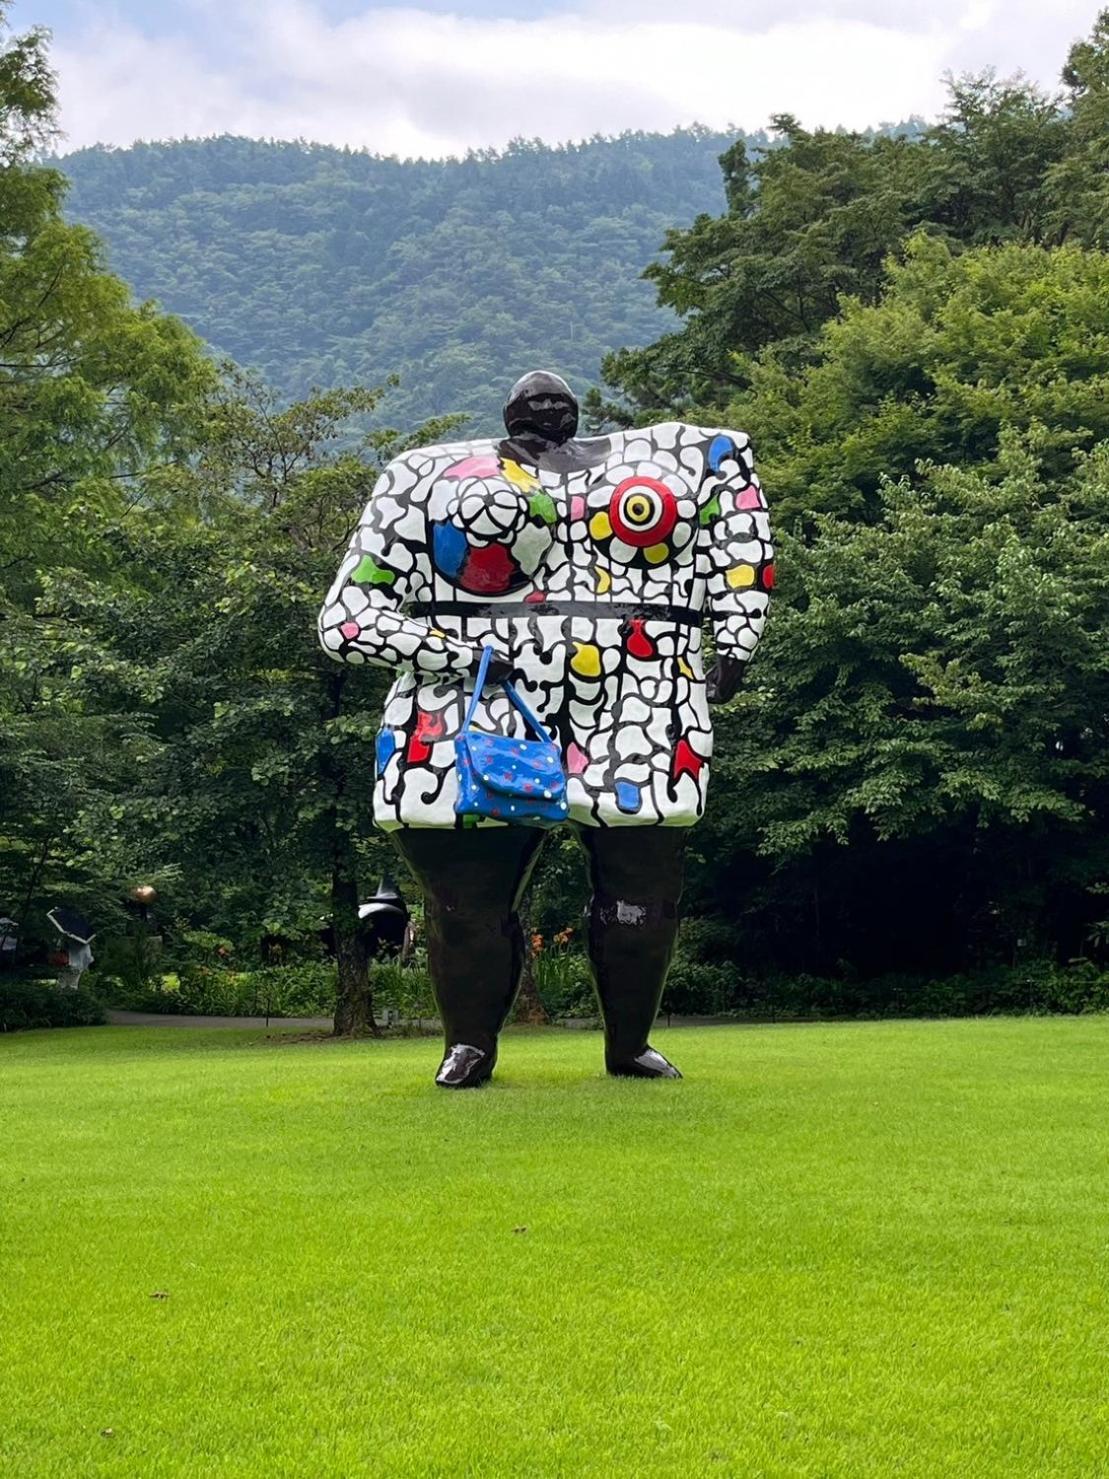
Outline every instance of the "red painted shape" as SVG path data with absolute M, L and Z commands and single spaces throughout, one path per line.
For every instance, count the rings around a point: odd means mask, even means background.
M 499 594 L 508 589 L 516 568 L 506 547 L 500 544 L 493 544 L 483 547 L 470 549 L 460 575 L 459 582 L 463 589 L 474 593 Z
M 545 602 L 548 598 L 546 592 L 540 591 L 534 591 L 523 597 L 525 604 L 539 604 Z
M 696 754 L 686 739 L 682 737 L 675 748 L 672 766 L 672 777 L 675 781 L 683 774 L 690 774 L 695 780 L 699 778 L 700 772 L 705 762 L 703 758 Z
M 657 656 L 657 650 L 653 641 L 643 632 L 644 618 L 630 618 L 629 624 L 631 629 L 626 645 L 630 655 L 639 659 L 650 659 Z
M 774 588 L 775 580 L 775 569 L 773 563 L 769 563 L 762 568 L 761 575 L 761 582 L 765 590 L 769 591 Z
M 649 547 L 663 542 L 673 530 L 677 520 L 677 504 L 674 494 L 666 484 L 656 479 L 638 474 L 623 480 L 614 490 L 609 507 L 609 519 L 614 533 L 626 543 L 636 547 Z M 646 526 L 634 526 L 627 523 L 621 512 L 625 500 L 638 490 L 654 495 L 658 499 L 659 510 L 652 523 Z
M 426 763 L 431 753 L 431 743 L 442 738 L 444 733 L 444 717 L 442 712 L 432 712 L 419 709 L 416 728 L 410 738 L 407 751 L 407 759 L 409 763 L 418 764 Z

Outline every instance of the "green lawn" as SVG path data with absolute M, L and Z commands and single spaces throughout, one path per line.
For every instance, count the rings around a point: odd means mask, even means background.
M 593 1033 L 510 1033 L 493 1087 L 455 1096 L 432 1088 L 437 1045 L 427 1041 L 346 1044 L 286 1042 L 258 1033 L 98 1028 L 0 1039 L 0 1471 L 5 1475 L 556 1475 L 1094 1475 L 1109 1472 L 1109 1018 L 672 1030 L 654 1039 L 689 1075 L 681 1084 L 605 1080 Z

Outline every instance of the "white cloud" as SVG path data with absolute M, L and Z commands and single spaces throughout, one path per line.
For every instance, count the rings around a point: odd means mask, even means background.
M 387 153 L 441 155 L 528 135 L 563 140 L 629 128 L 666 128 L 691 121 L 756 129 L 774 112 L 792 111 L 808 124 L 859 126 L 939 111 L 943 96 L 941 73 L 997 64 L 1004 73 L 1018 68 L 1052 86 L 1070 43 L 1091 27 L 1097 7 L 1061 0 L 1049 10 L 1025 0 L 840 0 L 682 0 L 580 0 L 575 11 L 523 20 L 491 19 L 372 7 L 356 18 L 331 23 L 309 0 L 190 0 L 190 25 L 176 35 L 149 36 L 101 11 L 76 35 L 59 37 L 54 59 L 61 76 L 62 122 L 71 145 L 228 132 L 360 145 Z

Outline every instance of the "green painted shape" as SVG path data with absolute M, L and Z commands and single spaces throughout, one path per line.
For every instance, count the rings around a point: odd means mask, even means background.
M 549 525 L 555 523 L 557 518 L 556 508 L 552 499 L 546 492 L 541 491 L 531 494 L 529 501 L 529 509 L 531 513 L 541 519 Z
M 717 515 L 721 512 L 721 507 L 718 494 L 714 494 L 713 498 L 700 510 L 699 519 L 701 525 L 706 525 Z
M 366 554 L 362 558 L 350 577 L 350 582 L 356 584 L 373 584 L 392 585 L 395 581 L 396 577 L 394 573 L 378 565 L 371 555 Z

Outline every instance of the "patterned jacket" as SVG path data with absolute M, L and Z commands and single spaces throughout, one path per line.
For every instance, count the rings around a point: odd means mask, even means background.
M 381 827 L 462 825 L 455 813 L 454 745 L 481 646 L 487 642 L 513 660 L 524 696 L 563 747 L 571 819 L 587 825 L 690 825 L 703 813 L 712 739 L 702 663 L 702 618 L 711 617 L 716 651 L 742 661 L 751 658 L 762 632 L 774 575 L 768 516 L 745 435 L 673 422 L 576 443 L 579 456 L 569 471 L 522 465 L 494 441 L 447 444 L 411 452 L 393 461 L 379 480 L 319 617 L 320 641 L 341 662 L 378 664 L 397 670 L 377 744 L 376 822 Z M 522 723 L 500 689 L 483 695 L 479 724 L 492 731 L 520 735 Z

